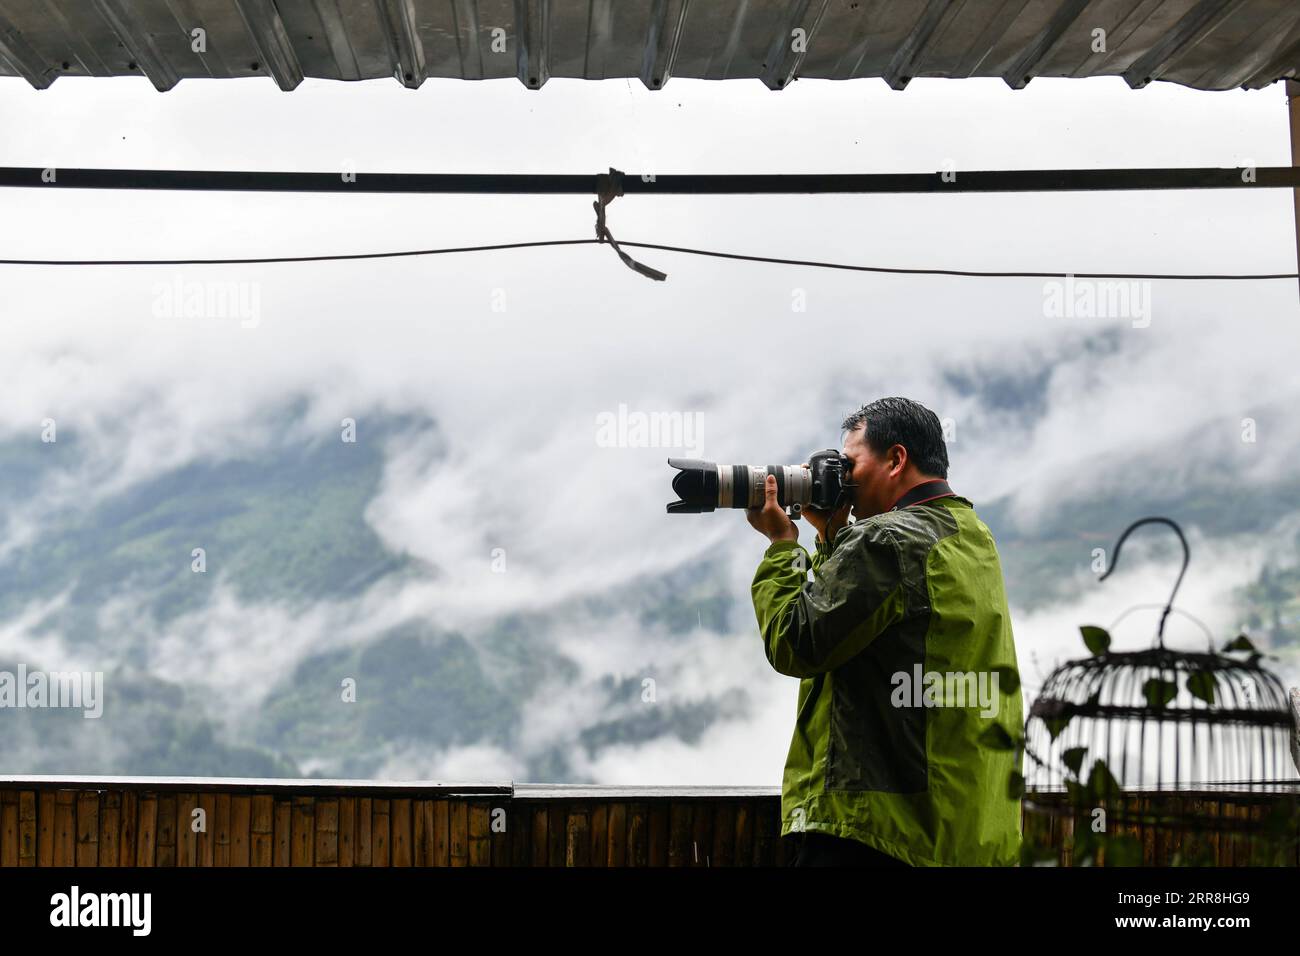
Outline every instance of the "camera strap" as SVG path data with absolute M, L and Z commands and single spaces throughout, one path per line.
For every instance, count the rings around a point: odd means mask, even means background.
M 895 511 L 939 498 L 955 495 L 945 479 L 933 479 L 919 483 L 897 500 L 891 511 Z

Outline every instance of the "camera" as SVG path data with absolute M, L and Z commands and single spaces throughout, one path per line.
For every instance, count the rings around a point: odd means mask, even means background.
M 672 480 L 672 489 L 680 500 L 667 504 L 667 514 L 712 512 L 717 508 L 740 508 L 762 507 L 765 496 L 764 483 L 768 473 L 777 477 L 777 502 L 794 516 L 807 507 L 830 511 L 835 510 L 848 500 L 855 485 L 851 479 L 852 462 L 838 451 L 827 449 L 810 456 L 807 467 L 800 465 L 726 465 L 694 459 L 668 458 L 668 465 L 679 470 Z

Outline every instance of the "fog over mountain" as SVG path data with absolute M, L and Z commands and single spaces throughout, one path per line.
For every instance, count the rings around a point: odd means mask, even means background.
M 992 529 L 1001 551 L 1027 697 L 1057 662 L 1083 654 L 1079 624 L 1109 625 L 1132 605 L 1164 603 L 1180 560 L 1168 530 L 1142 529 L 1103 585 L 1090 564 L 1136 518 L 1160 513 L 1183 525 L 1194 555 L 1177 604 L 1225 642 L 1246 626 L 1290 685 L 1300 680 L 1297 283 L 1154 281 L 1146 315 L 1052 315 L 1044 280 L 872 275 L 634 251 L 670 279 L 654 284 L 626 269 L 609 248 L 579 247 L 357 262 L 239 266 L 0 268 L 0 669 L 104 671 L 104 717 L 63 710 L 3 710 L 0 767 L 11 772 L 285 775 L 622 783 L 778 784 L 799 686 L 766 664 L 748 589 L 765 544 L 738 513 L 667 517 L 671 454 L 750 463 L 797 462 L 840 441 L 839 422 L 880 395 L 910 395 L 950 424 L 950 479 Z M 288 97 L 258 81 L 187 82 L 161 97 L 145 81 L 61 81 L 46 92 L 0 80 L 0 165 L 544 172 L 792 172 L 1090 166 L 1287 164 L 1282 90 L 1205 94 L 1157 85 L 1136 95 L 1119 81 L 1039 82 L 1015 93 L 995 83 L 916 81 L 901 95 L 869 83 L 799 83 L 777 96 L 755 83 L 678 81 L 657 95 L 619 81 L 426 85 L 308 83 Z M 1283 191 L 1032 196 L 618 198 L 608 215 L 618 238 L 838 262 L 992 270 L 1293 272 L 1292 198 Z M 589 236 L 593 218 L 588 198 L 206 195 L 5 190 L 0 258 L 181 257 L 338 253 Z M 609 443 L 599 431 L 620 410 L 690 416 L 696 448 Z M 1146 609 L 1115 628 L 1118 647 L 1150 642 L 1159 609 Z M 1170 644 L 1205 646 L 1191 620 L 1172 617 Z

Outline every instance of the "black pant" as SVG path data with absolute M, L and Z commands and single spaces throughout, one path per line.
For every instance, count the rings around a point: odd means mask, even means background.
M 910 866 L 904 862 L 856 840 L 834 836 L 814 831 L 808 831 L 801 834 L 788 836 L 782 839 L 791 841 L 791 851 L 787 850 L 788 866 L 859 867 L 895 868 Z

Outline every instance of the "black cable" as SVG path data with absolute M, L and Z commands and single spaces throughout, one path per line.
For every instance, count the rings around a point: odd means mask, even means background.
M 1016 271 L 993 271 L 905 268 L 870 266 L 741 254 L 654 243 L 619 241 L 624 246 L 743 261 L 888 274 L 919 275 L 942 275 L 959 277 L 1036 278 L 1064 278 L 1071 276 L 1084 279 L 1251 280 L 1300 279 L 1298 273 L 1241 274 L 1192 274 Z M 20 259 L 0 259 L 0 265 L 57 266 L 116 266 L 248 264 L 337 261 L 392 258 L 543 247 L 603 244 L 598 238 L 551 240 L 430 249 L 306 256 L 257 257 L 201 259 L 67 260 Z
M 353 260 L 406 257 L 534 247 L 594 244 L 600 241 L 595 239 L 579 239 L 575 240 L 554 240 L 462 247 L 386 252 L 301 256 L 197 259 L 109 260 L 42 260 L 0 259 L 0 265 L 106 266 L 248 264 Z
M 816 261 L 754 256 L 656 244 L 622 241 L 621 245 L 748 261 L 891 274 L 942 275 L 965 277 L 1060 278 L 1068 276 L 1079 278 L 1172 279 L 1207 280 L 1237 280 L 1300 279 L 1299 273 L 1268 274 L 1196 274 L 1045 272 L 1002 272 L 969 270 L 913 269 L 871 266 L 863 266 Z

